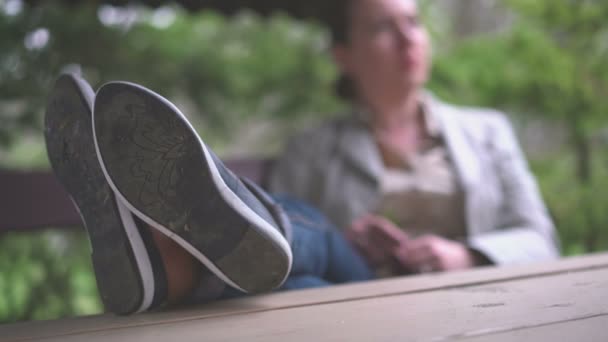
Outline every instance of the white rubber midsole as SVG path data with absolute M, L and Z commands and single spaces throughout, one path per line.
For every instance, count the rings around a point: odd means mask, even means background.
M 155 283 L 153 271 L 149 254 L 140 234 L 132 215 L 128 208 L 116 197 L 116 204 L 119 210 L 121 220 L 130 244 L 132 248 L 134 257 L 141 276 L 143 295 L 142 302 L 137 312 L 141 312 L 147 310 L 151 305 L 153 301 L 155 292 Z

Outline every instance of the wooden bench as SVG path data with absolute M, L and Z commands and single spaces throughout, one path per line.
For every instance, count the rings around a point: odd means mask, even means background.
M 81 223 L 80 218 L 74 206 L 65 191 L 50 171 L 32 171 L 28 172 L 0 169 L 0 233 L 11 231 L 25 231 L 51 227 L 79 227 Z M 226 165 L 238 175 L 246 177 L 264 186 L 273 163 L 272 159 L 241 158 L 227 160 Z

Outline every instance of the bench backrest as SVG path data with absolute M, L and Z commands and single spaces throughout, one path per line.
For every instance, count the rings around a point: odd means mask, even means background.
M 80 217 L 66 192 L 50 171 L 17 171 L 0 169 L 0 233 L 12 231 L 25 231 L 51 227 L 77 227 L 81 225 Z M 273 163 L 272 159 L 243 158 L 226 160 L 225 164 L 237 175 L 248 178 L 264 187 Z

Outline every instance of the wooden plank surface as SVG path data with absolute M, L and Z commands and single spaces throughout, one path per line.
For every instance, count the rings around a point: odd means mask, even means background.
M 608 315 L 600 315 L 593 317 L 571 320 L 544 325 L 500 332 L 487 333 L 482 335 L 462 339 L 462 341 L 471 342 L 482 342 L 486 341 L 499 342 L 528 341 L 565 341 L 588 342 L 604 342 L 608 341 Z
M 177 338 L 181 341 L 347 341 L 437 341 L 452 340 L 469 336 L 477 336 L 587 318 L 608 315 L 608 270 L 604 269 L 542 277 L 537 277 L 491 284 L 358 300 L 285 309 L 194 320 L 164 324 L 116 329 L 53 338 L 49 341 L 124 341 L 135 337 L 147 341 L 166 341 Z M 594 326 L 591 330 L 605 330 L 605 326 Z
M 494 268 L 387 280 L 313 290 L 296 291 L 215 303 L 201 307 L 125 317 L 102 316 L 44 322 L 32 322 L 0 326 L 0 336 L 9 340 L 21 340 L 57 337 L 57 340 L 87 340 L 124 339 L 135 336 L 158 336 L 148 341 L 160 341 L 177 336 L 182 340 L 241 340 L 269 340 L 288 337 L 292 339 L 317 339 L 323 330 L 323 340 L 340 340 L 344 333 L 366 340 L 390 340 L 394 338 L 425 339 L 430 336 L 439 339 L 482 336 L 485 331 L 499 333 L 506 329 L 522 329 L 528 321 L 545 324 L 606 313 L 608 300 L 595 285 L 608 287 L 608 255 L 595 255 L 564 260 L 554 263 L 504 268 Z M 538 299 L 546 302 L 540 311 L 534 304 Z M 571 301 L 559 300 L 573 296 Z

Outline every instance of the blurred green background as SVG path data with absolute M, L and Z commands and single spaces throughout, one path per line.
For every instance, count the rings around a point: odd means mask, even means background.
M 19 0 L 0 0 L 0 168 L 45 169 L 49 168 L 41 129 L 47 91 L 60 70 L 80 70 L 95 88 L 109 80 L 128 80 L 148 86 L 177 103 L 194 123 L 202 137 L 223 157 L 277 155 L 288 134 L 335 114 L 344 106 L 331 90 L 337 73 L 328 55 L 328 34 L 318 22 L 297 20 L 279 12 L 264 18 L 246 9 L 229 18 L 212 11 L 187 12 L 173 4 L 158 8 L 97 6 L 94 2 L 72 8 L 50 0 L 33 7 Z M 607 211 L 608 157 L 606 152 L 608 112 L 608 2 L 600 0 L 559 1 L 550 0 L 466 1 L 427 0 L 418 2 L 434 41 L 434 71 L 428 88 L 442 98 L 459 104 L 496 107 L 510 113 L 561 235 L 563 255 L 574 255 L 608 249 Z M 82 230 L 50 229 L 34 233 L 10 233 L 0 235 L 0 322 L 55 318 L 96 313 L 102 311 L 89 258 L 89 246 Z

